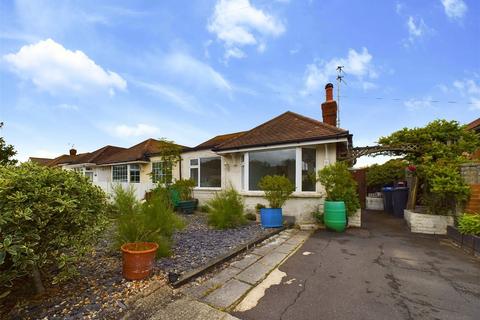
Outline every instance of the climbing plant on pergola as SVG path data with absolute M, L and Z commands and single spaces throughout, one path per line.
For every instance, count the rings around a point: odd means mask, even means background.
M 459 164 L 470 160 L 470 156 L 480 147 L 480 138 L 473 131 L 467 130 L 466 126 L 461 125 L 456 121 L 436 120 L 423 127 L 405 128 L 395 132 L 388 136 L 379 138 L 379 146 L 415 145 L 415 148 L 407 151 L 395 150 L 387 150 L 378 153 L 396 156 L 401 156 L 412 164 L 417 165 L 417 175 L 421 182 L 423 203 L 427 206 L 429 213 L 436 214 L 453 214 L 457 205 L 466 201 L 469 196 L 469 188 L 462 179 L 459 170 Z

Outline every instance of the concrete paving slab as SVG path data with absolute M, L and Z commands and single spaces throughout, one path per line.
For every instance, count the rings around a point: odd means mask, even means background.
M 222 285 L 231 279 L 236 275 L 242 271 L 242 269 L 241 268 L 237 268 L 233 266 L 229 266 L 229 267 L 223 270 L 213 277 L 205 282 L 206 285 L 210 287 L 214 287 Z
M 210 279 L 201 284 L 196 286 L 192 286 L 183 292 L 188 296 L 199 299 L 203 297 L 216 288 L 221 286 L 227 282 L 234 277 L 234 276 L 242 271 L 242 269 L 230 266 L 219 273 Z
M 217 308 L 226 309 L 232 305 L 244 295 L 248 291 L 253 287 L 248 284 L 235 279 L 232 279 L 220 288 L 214 291 L 203 299 L 203 301 Z
M 237 275 L 236 274 L 235 278 L 253 285 L 255 284 L 264 278 L 268 272 L 273 268 L 269 266 L 261 263 L 258 261 L 252 265 Z
M 274 252 L 289 253 L 293 251 L 299 245 L 294 244 L 284 243 L 277 248 L 272 252 Z
M 253 254 L 248 254 L 242 259 L 231 264 L 231 266 L 236 268 L 243 269 L 247 268 L 249 266 L 261 258 L 261 256 Z
M 186 299 L 182 299 L 172 303 L 168 305 L 163 309 L 159 309 L 158 312 L 153 315 L 149 320 L 198 320 L 202 319 L 215 320 L 232 320 L 236 318 L 224 312 L 215 309 L 203 303 Z
M 263 258 L 259 260 L 259 263 L 268 266 L 272 268 L 276 266 L 288 256 L 288 253 L 278 252 L 271 252 L 263 257 Z

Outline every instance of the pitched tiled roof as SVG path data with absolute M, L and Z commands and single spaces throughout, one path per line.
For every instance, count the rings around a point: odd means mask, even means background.
M 29 159 L 30 161 L 40 165 L 46 165 L 51 161 L 54 159 L 46 158 L 30 157 Z
M 69 164 L 73 161 L 78 157 L 84 155 L 84 154 L 75 155 L 75 156 L 65 154 L 53 159 L 49 162 L 48 161 L 47 166 L 53 167 L 58 165 L 65 164 Z
M 77 164 L 96 163 L 103 160 L 108 158 L 115 154 L 124 150 L 127 150 L 125 149 L 126 148 L 107 145 L 107 146 L 101 148 L 97 150 L 90 153 L 79 154 L 79 155 L 74 158 L 70 164 Z
M 330 138 L 345 137 L 349 135 L 349 131 L 335 127 L 314 119 L 306 117 L 290 111 L 288 111 L 275 118 L 255 128 L 229 140 L 228 140 L 213 149 L 219 151 L 252 147 L 273 145 L 329 139 Z
M 204 142 L 191 149 L 192 150 L 197 150 L 212 149 L 221 144 L 227 141 L 237 137 L 245 133 L 247 131 L 241 131 L 243 132 L 238 132 L 234 133 L 219 135 Z
M 95 163 L 102 164 L 119 163 L 137 161 L 148 161 L 148 157 L 159 153 L 161 145 L 159 140 L 152 139 L 148 139 L 144 141 L 127 149 L 122 150 L 100 160 Z M 184 146 L 180 146 L 184 151 L 190 149 Z
M 467 125 L 467 128 L 473 130 L 478 131 L 480 128 L 480 118 L 477 119 Z

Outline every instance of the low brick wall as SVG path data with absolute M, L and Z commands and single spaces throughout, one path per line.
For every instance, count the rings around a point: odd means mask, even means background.
M 408 210 L 404 210 L 404 217 L 411 231 L 415 233 L 434 234 L 447 234 L 447 226 L 454 226 L 454 220 L 452 216 L 432 215 L 428 214 L 416 213 L 412 211 Z
M 384 209 L 384 207 L 383 198 L 373 197 L 366 197 L 366 209 L 371 210 L 378 210 L 383 211 Z
M 348 217 L 348 226 L 353 227 L 361 227 L 361 209 L 358 209 L 356 213 L 353 215 Z

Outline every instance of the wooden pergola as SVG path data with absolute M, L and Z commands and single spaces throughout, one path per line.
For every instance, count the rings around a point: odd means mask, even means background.
M 354 161 L 358 158 L 363 156 L 367 156 L 377 154 L 381 154 L 396 153 L 401 154 L 410 153 L 414 153 L 419 151 L 419 146 L 416 144 L 403 144 L 399 145 L 382 145 L 372 146 L 358 147 L 350 148 L 346 153 L 338 155 L 340 160 L 349 161 Z

